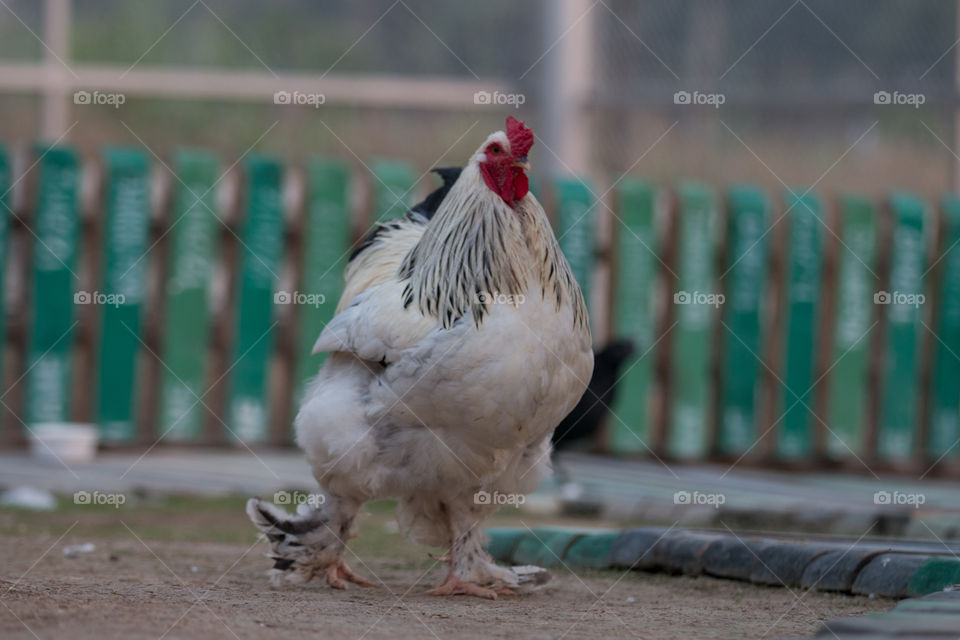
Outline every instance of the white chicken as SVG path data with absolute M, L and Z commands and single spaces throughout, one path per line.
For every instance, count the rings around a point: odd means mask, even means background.
M 431 220 L 413 211 L 403 219 L 381 224 L 347 266 L 345 290 L 336 314 L 315 343 L 314 351 L 331 354 L 308 390 L 295 422 L 298 445 L 304 450 L 320 488 L 316 506 L 297 515 L 255 498 L 248 501 L 247 514 L 271 542 L 272 579 L 302 582 L 323 574 L 331 586 L 344 589 L 347 581 L 371 584 L 348 569 L 343 556 L 358 509 L 371 499 L 395 498 L 401 531 L 413 541 L 448 548 L 449 574 L 431 593 L 441 595 L 468 594 L 492 599 L 519 587 L 529 575 L 496 565 L 483 548 L 482 522 L 503 502 L 492 497 L 530 493 L 549 469 L 550 434 L 584 394 L 593 366 L 590 329 L 583 297 L 549 225 L 545 212 L 528 188 L 526 155 L 533 143 L 533 132 L 510 116 L 505 130 L 492 133 L 473 155 Z

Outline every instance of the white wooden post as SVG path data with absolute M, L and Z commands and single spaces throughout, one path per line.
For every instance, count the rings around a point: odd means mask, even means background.
M 42 99 L 42 113 L 40 125 L 40 136 L 44 139 L 52 141 L 57 139 L 66 131 L 69 108 L 68 100 L 71 86 L 70 71 L 64 64 L 70 65 L 70 40 L 71 0 L 44 0 L 44 30 L 45 57 L 43 66 L 44 84 Z
M 596 133 L 592 128 L 588 104 L 596 70 L 596 13 L 601 10 L 592 0 L 545 0 L 540 6 L 546 27 L 544 48 L 553 47 L 545 56 L 544 84 L 541 91 L 544 140 L 553 153 L 541 151 L 537 158 L 538 163 L 544 163 L 544 175 L 551 179 L 559 176 L 572 175 L 584 178 L 597 177 L 593 140 Z M 602 260 L 596 263 L 590 288 L 591 296 L 590 304 L 595 343 L 603 345 L 608 339 L 610 318 L 610 267 Z M 601 255 L 607 255 L 612 236 L 612 217 L 607 206 L 614 198 L 608 197 L 605 202 L 596 204 L 593 218 L 595 222 L 594 242 Z M 594 178 L 593 185 L 601 184 Z
M 549 177 L 566 174 L 588 175 L 591 168 L 591 133 L 586 102 L 591 89 L 594 70 L 594 57 L 595 13 L 600 10 L 589 0 L 552 0 L 541 3 L 546 29 L 544 47 L 554 47 L 544 58 L 546 84 L 542 92 L 545 141 L 558 158 L 549 153 L 541 154 L 537 162 L 544 162 Z

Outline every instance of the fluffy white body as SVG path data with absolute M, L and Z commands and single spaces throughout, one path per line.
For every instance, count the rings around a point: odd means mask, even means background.
M 390 351 L 398 359 L 381 372 L 375 362 L 335 352 L 311 386 L 296 421 L 297 442 L 306 452 L 319 484 L 331 491 L 360 501 L 388 497 L 401 499 L 398 515 L 402 528 L 421 543 L 442 546 L 449 543 L 448 525 L 438 510 L 441 504 L 473 503 L 476 492 L 529 493 L 549 469 L 549 435 L 583 393 L 583 381 L 590 378 L 592 362 L 581 357 L 585 349 L 573 339 L 562 340 L 561 325 L 571 326 L 571 318 L 559 316 L 531 285 L 529 300 L 515 307 L 504 304 L 493 305 L 481 331 L 466 321 L 449 329 L 435 328 L 409 349 Z M 544 317 L 557 326 L 543 328 Z
M 464 582 L 493 587 L 516 587 L 521 580 L 513 571 L 495 566 L 483 550 L 480 525 L 499 505 L 483 496 L 529 493 L 549 470 L 550 434 L 583 394 L 592 373 L 591 340 L 583 300 L 538 202 L 528 193 L 513 208 L 485 186 L 477 164 L 492 139 L 508 146 L 507 137 L 498 131 L 475 154 L 429 224 L 413 218 L 394 225 L 351 263 L 340 309 L 318 339 L 314 351 L 331 353 L 309 388 L 295 422 L 297 442 L 305 452 L 327 503 L 315 514 L 302 517 L 319 521 L 340 541 L 314 544 L 313 572 L 330 563 L 330 546 L 341 548 L 359 505 L 371 499 L 396 498 L 401 530 L 414 541 L 451 548 L 451 575 Z M 256 505 L 250 515 L 258 522 Z

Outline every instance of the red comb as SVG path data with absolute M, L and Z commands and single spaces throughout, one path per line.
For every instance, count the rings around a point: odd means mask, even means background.
M 512 116 L 508 116 L 506 123 L 506 127 L 507 137 L 511 147 L 512 154 L 517 158 L 526 157 L 534 142 L 534 136 L 532 131 L 528 128 L 523 123 Z

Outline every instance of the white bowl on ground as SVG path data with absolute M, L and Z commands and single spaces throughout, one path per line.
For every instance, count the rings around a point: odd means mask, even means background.
M 57 460 L 65 462 L 89 462 L 95 458 L 98 444 L 99 436 L 96 426 L 88 423 L 36 423 L 30 426 L 29 433 L 30 450 L 32 455 L 38 459 Z

